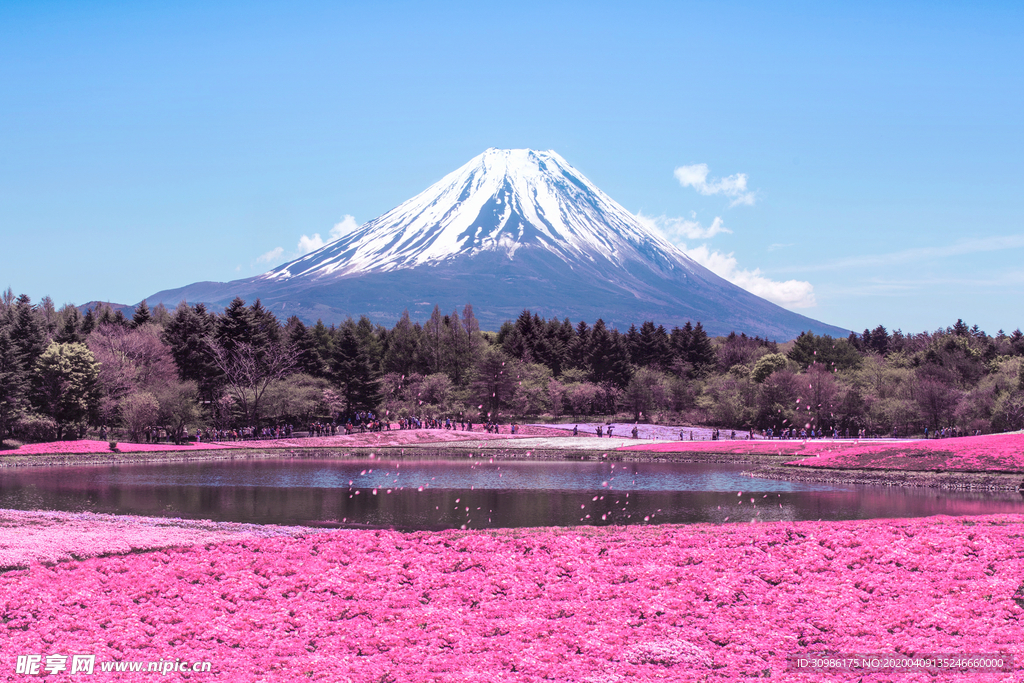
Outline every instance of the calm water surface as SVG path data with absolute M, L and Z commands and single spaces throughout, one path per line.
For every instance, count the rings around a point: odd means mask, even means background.
M 385 527 L 419 529 L 721 522 L 912 517 L 940 514 L 963 515 L 1024 512 L 1024 496 L 1009 492 L 957 492 L 929 489 L 826 484 L 759 479 L 740 475 L 744 465 L 677 463 L 538 462 L 425 459 L 421 460 L 361 460 L 280 459 L 101 466 L 9 469 L 0 471 L 0 508 L 81 511 L 299 525 Z

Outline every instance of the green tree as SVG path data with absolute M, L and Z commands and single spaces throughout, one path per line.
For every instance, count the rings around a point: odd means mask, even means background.
M 410 320 L 407 309 L 389 334 L 387 340 L 387 348 L 384 354 L 383 363 L 385 373 L 393 372 L 407 376 L 416 371 L 420 365 L 420 334 Z
M 774 373 L 786 367 L 788 362 L 785 355 L 777 353 L 771 353 L 763 356 L 756 362 L 751 377 L 756 383 L 761 384 Z
M 835 339 L 828 335 L 819 336 L 810 331 L 802 333 L 796 340 L 793 347 L 787 356 L 798 363 L 804 370 L 816 363 L 829 371 L 843 371 L 857 368 L 861 362 L 861 356 L 848 340 L 842 339 Z
M 27 374 L 21 366 L 18 352 L 11 339 L 7 329 L 0 327 L 0 446 L 17 421 L 25 412 L 25 398 L 28 387 Z
M 222 383 L 222 376 L 214 361 L 208 341 L 214 332 L 216 323 L 215 317 L 208 313 L 203 304 L 197 304 L 192 308 L 182 301 L 175 310 L 163 332 L 162 339 L 169 347 L 181 380 L 195 382 L 197 389 L 204 400 L 213 401 L 219 392 L 218 388 Z
M 28 372 L 34 367 L 37 360 L 42 354 L 46 347 L 45 338 L 42 327 L 33 310 L 29 297 L 25 295 L 20 295 L 9 310 L 12 319 L 10 323 L 10 339 L 17 351 L 18 361 L 22 369 Z
M 665 406 L 669 392 L 667 381 L 664 375 L 657 370 L 649 367 L 641 367 L 633 375 L 624 392 L 623 401 L 633 414 L 634 420 L 638 421 L 648 416 L 653 409 Z
M 67 429 L 71 426 L 83 424 L 97 406 L 98 392 L 98 366 L 92 353 L 84 344 L 73 343 L 69 344 L 51 343 L 36 362 L 35 369 L 39 381 L 34 400 L 41 412 L 53 418 L 57 425 L 57 439 L 63 439 Z
M 61 308 L 58 314 L 59 321 L 58 330 L 53 339 L 59 343 L 80 343 L 84 341 L 85 337 L 82 332 L 83 318 L 81 314 L 75 306 L 69 304 Z
M 159 407 L 157 418 L 158 423 L 166 429 L 169 436 L 174 439 L 175 443 L 181 443 L 186 437 L 186 430 L 189 425 L 194 423 L 199 419 L 198 388 L 195 382 L 187 381 L 172 381 L 161 386 L 155 387 L 154 391 Z
M 631 373 L 629 362 L 629 356 L 624 337 L 615 330 L 608 330 L 602 319 L 598 319 L 590 335 L 590 351 L 589 364 L 591 380 L 598 384 L 609 384 L 619 387 L 624 387 L 628 383 Z
M 137 328 L 152 322 L 152 316 L 145 298 L 136 308 L 133 315 L 132 323 L 132 327 Z
M 517 386 L 517 382 L 514 371 L 516 362 L 497 347 L 489 347 L 483 351 L 476 367 L 475 378 L 471 385 L 472 393 L 476 398 L 478 409 L 493 418 L 510 402 Z
M 378 399 L 375 375 L 367 356 L 361 347 L 356 332 L 354 323 L 350 319 L 340 329 L 336 339 L 330 365 L 332 382 L 340 389 L 340 393 L 345 403 L 345 411 L 349 414 L 355 411 L 375 409 Z

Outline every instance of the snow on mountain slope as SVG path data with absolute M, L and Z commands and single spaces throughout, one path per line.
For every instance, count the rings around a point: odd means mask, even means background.
M 599 270 L 631 263 L 644 264 L 666 274 L 680 267 L 691 272 L 700 267 L 662 237 L 648 229 L 553 151 L 503 150 L 489 149 L 408 201 L 320 249 L 270 271 L 262 278 L 279 280 L 293 278 L 335 278 L 438 264 L 462 256 L 475 256 L 483 252 L 494 252 L 514 261 L 520 249 L 541 249 L 556 255 L 572 269 L 594 265 Z
M 483 328 L 497 330 L 505 320 L 515 319 L 524 308 L 553 317 L 624 326 L 649 320 L 671 326 L 700 321 L 711 335 L 735 331 L 785 341 L 805 330 L 844 336 L 848 332 L 781 308 L 725 280 L 695 262 L 606 195 L 555 152 L 489 149 L 408 201 L 317 250 L 258 276 L 226 283 L 202 282 L 156 293 L 147 300 L 173 307 L 181 301 L 224 307 L 236 296 L 251 301 L 257 298 L 282 319 L 295 314 L 307 323 L 337 323 L 349 316 L 367 315 L 376 322 L 391 324 L 407 309 L 414 319 L 425 319 L 435 304 L 447 312 L 471 303 Z

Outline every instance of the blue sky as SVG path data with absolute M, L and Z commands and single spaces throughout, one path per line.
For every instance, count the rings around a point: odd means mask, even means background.
M 720 273 L 815 319 L 857 330 L 880 324 L 909 331 L 931 330 L 962 318 L 991 332 L 1024 326 L 1024 10 L 1019 3 L 561 3 L 59 2 L 6 0 L 0 14 L 0 286 L 62 303 L 99 299 L 131 304 L 156 291 L 204 280 L 230 280 L 257 274 L 301 251 L 300 240 L 328 233 L 348 215 L 361 224 L 409 198 L 488 147 L 554 149 L 624 207 L 651 220 L 694 255 Z

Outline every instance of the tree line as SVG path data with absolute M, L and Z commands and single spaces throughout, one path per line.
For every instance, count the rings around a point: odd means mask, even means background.
M 427 322 L 413 322 L 406 311 L 390 330 L 363 317 L 336 325 L 306 325 L 294 315 L 283 323 L 258 300 L 250 304 L 237 298 L 221 313 L 182 303 L 172 311 L 140 303 L 131 318 L 102 304 L 83 313 L 70 304 L 57 310 L 47 297 L 37 304 L 8 290 L 0 298 L 0 439 L 42 440 L 80 437 L 102 425 L 119 428 L 134 440 L 154 425 L 180 440 L 188 427 L 232 428 L 273 424 L 360 421 L 369 413 L 391 421 L 409 416 L 501 422 L 542 417 L 581 419 L 619 415 L 632 419 L 710 425 L 731 429 L 803 428 L 906 435 L 947 427 L 984 432 L 1024 429 L 1024 335 L 1018 330 L 991 336 L 962 322 L 930 333 L 906 334 L 881 327 L 837 339 L 808 332 L 785 345 L 741 333 L 710 339 L 699 322 L 668 330 L 650 320 L 622 332 L 603 323 L 549 319 L 527 310 L 495 332 L 481 332 L 470 305 L 445 315 L 436 307 Z

